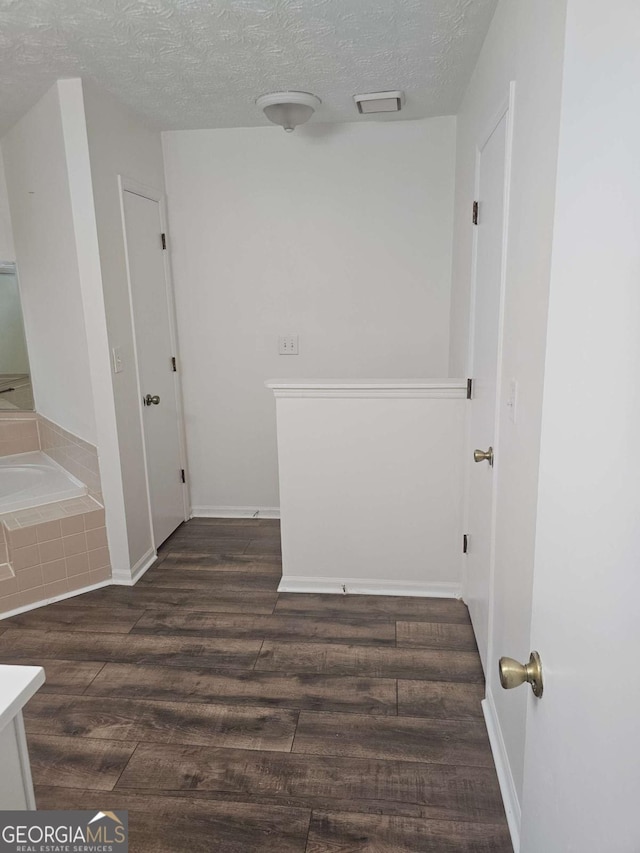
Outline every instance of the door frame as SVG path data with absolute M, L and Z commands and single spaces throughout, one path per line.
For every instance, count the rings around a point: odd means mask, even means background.
M 167 234 L 167 220 L 166 201 L 164 193 L 152 187 L 119 174 L 117 178 L 124 244 L 128 305 L 132 329 L 134 363 L 137 394 L 139 403 L 138 416 L 141 431 L 149 526 L 153 551 L 157 554 L 152 514 L 147 449 L 141 401 L 142 397 L 142 389 L 139 365 L 138 346 L 133 298 L 124 202 L 124 193 L 129 192 L 159 204 L 161 233 Z M 174 385 L 177 403 L 179 450 L 181 465 L 185 472 L 185 482 L 182 486 L 183 516 L 185 521 L 189 520 L 191 513 L 187 456 L 183 399 L 179 371 L 174 372 Z M 168 248 L 163 254 L 163 262 L 170 331 L 170 344 L 180 366 L 174 290 L 169 253 Z
M 500 414 L 502 403 L 504 328 L 510 209 L 510 202 L 516 85 L 515 81 L 511 81 L 507 94 L 483 126 L 484 130 L 478 137 L 475 148 L 474 199 L 478 200 L 480 188 L 480 172 L 482 152 L 501 121 L 506 116 L 506 128 L 504 170 L 502 245 L 501 260 L 496 376 L 496 394 L 494 414 L 495 431 L 494 440 L 495 461 L 489 539 L 489 576 L 487 642 L 487 664 L 494 659 L 494 632 L 493 628 L 495 597 L 494 582 L 497 503 L 500 465 Z M 475 313 L 477 293 L 478 228 L 473 226 L 469 326 L 467 364 L 467 376 L 473 378 L 475 333 Z M 470 482 L 471 462 L 471 419 L 469 409 L 466 426 L 465 449 L 466 461 L 464 467 L 464 526 L 468 530 L 470 499 Z M 462 597 L 464 601 L 467 586 L 468 564 L 463 554 L 462 587 Z

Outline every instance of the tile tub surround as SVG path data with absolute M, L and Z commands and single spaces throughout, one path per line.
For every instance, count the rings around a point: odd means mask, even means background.
M 46 602 L 107 580 L 111 575 L 105 525 L 104 509 L 91 498 L 85 497 L 0 516 L 0 526 L 5 543 L 6 561 L 0 568 L 0 616 L 29 605 Z M 0 558 L 3 554 L 3 542 L 0 538 Z
M 0 413 L 0 456 L 10 455 L 39 450 L 40 445 L 37 416 L 33 413 L 2 411 Z
M 0 456 L 41 450 L 88 487 L 90 495 L 0 514 L 0 618 L 13 611 L 49 602 L 106 581 L 111 577 L 111 573 L 96 447 L 86 442 L 35 412 L 11 412 L 3 410 L 0 414 Z
M 41 415 L 37 416 L 40 446 L 39 448 L 78 479 L 87 485 L 90 495 L 102 504 L 101 485 L 100 481 L 97 448 L 69 432 Z
M 76 436 L 39 414 L 27 412 L 0 410 L 0 456 L 40 450 L 44 452 L 88 487 L 89 494 L 102 504 L 101 485 L 100 481 L 97 448 Z
M 42 505 L 81 497 L 87 494 L 87 487 L 41 450 L 0 457 L 0 514 L 38 507 Z

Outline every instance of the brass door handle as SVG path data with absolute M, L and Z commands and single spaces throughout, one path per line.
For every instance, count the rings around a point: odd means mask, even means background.
M 160 403 L 160 399 L 159 395 L 155 395 L 147 394 L 143 399 L 143 404 L 147 406 L 153 405 L 157 405 Z
M 537 651 L 532 651 L 530 657 L 528 664 L 524 665 L 513 659 L 508 657 L 501 657 L 499 661 L 499 669 L 501 686 L 505 689 L 511 689 L 517 687 L 526 682 L 530 684 L 533 692 L 537 698 L 541 698 L 543 693 L 543 680 L 541 659 Z
M 490 466 L 493 466 L 494 459 L 494 455 L 493 448 L 489 447 L 487 451 L 482 451 L 478 449 L 475 450 L 473 456 L 474 460 L 476 463 L 484 461 L 488 461 Z

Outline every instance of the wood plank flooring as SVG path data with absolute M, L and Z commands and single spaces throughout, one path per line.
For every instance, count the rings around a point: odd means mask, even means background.
M 0 623 L 0 663 L 43 664 L 48 681 L 24 711 L 39 809 L 129 809 L 132 853 L 473 853 L 507 853 L 512 850 L 480 706 L 483 695 L 482 673 L 466 608 L 455 600 L 386 597 L 277 594 L 281 563 L 279 525 L 276 521 L 198 519 L 181 526 L 162 548 L 157 562 L 134 588 L 108 587 Z

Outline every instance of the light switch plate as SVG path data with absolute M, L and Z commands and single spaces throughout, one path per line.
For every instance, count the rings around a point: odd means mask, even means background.
M 279 336 L 279 355 L 298 355 L 299 349 L 299 335 L 285 335 L 283 336 Z

